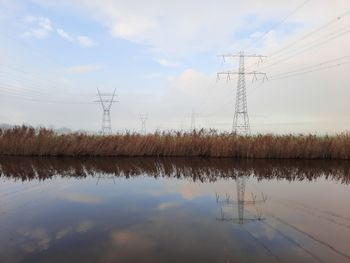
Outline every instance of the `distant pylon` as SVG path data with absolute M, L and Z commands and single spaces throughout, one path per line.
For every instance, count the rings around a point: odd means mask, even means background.
M 245 55 L 243 51 L 242 51 L 237 54 L 232 54 L 222 55 L 224 62 L 226 57 L 239 57 L 239 68 L 238 72 L 229 71 L 223 72 L 217 72 L 217 79 L 220 79 L 220 75 L 226 75 L 226 79 L 227 81 L 231 79 L 231 75 L 238 75 L 236 98 L 235 109 L 232 127 L 232 133 L 237 134 L 244 135 L 248 135 L 250 132 L 250 126 L 247 105 L 246 90 L 245 75 L 253 75 L 253 81 L 257 79 L 257 75 L 263 75 L 263 81 L 267 79 L 266 73 L 258 72 L 254 71 L 250 72 L 245 72 L 244 59 L 246 57 L 258 57 L 260 62 L 264 56 L 252 54 L 253 55 Z
M 116 88 L 112 94 L 105 93 L 101 93 L 97 87 L 97 89 L 99 98 L 100 99 L 95 102 L 100 102 L 103 110 L 103 115 L 102 119 L 101 132 L 102 135 L 108 135 L 112 134 L 111 119 L 110 112 L 112 105 L 115 102 L 119 102 L 114 100 L 115 96 Z
M 148 115 L 146 114 L 140 114 L 141 126 L 141 134 L 144 134 L 145 136 L 146 132 L 146 122 L 148 118 Z
M 190 130 L 192 131 L 196 129 L 195 121 L 196 115 L 195 111 L 193 110 L 192 109 L 191 116 L 191 123 Z

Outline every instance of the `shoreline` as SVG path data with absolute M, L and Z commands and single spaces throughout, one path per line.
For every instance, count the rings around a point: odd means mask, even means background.
M 43 155 L 20 155 L 0 154 L 0 158 L 14 158 L 18 157 L 23 158 L 36 158 L 59 159 L 66 159 L 64 158 L 73 159 L 109 159 L 137 159 L 141 158 L 148 159 L 180 159 L 185 158 L 192 159 L 215 160 L 221 160 L 244 161 L 244 160 L 251 161 L 257 160 L 268 161 L 284 161 L 282 160 L 291 161 L 350 161 L 350 158 L 308 158 L 302 157 L 298 158 L 288 157 L 232 157 L 223 156 L 225 157 L 217 156 L 211 156 L 193 155 L 187 156 L 189 155 L 64 155 L 66 154 L 58 155 L 51 154 Z

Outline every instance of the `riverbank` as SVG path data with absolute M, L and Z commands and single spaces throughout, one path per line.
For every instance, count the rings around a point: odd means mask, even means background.
M 195 131 L 191 133 L 181 132 L 171 132 L 142 135 L 135 133 L 129 133 L 121 135 L 100 136 L 77 133 L 60 135 L 48 129 L 41 129 L 37 130 L 24 126 L 0 131 L 0 155 L 5 156 L 69 156 L 73 157 L 86 156 L 131 156 L 197 157 L 235 158 L 252 159 L 337 159 L 350 160 L 350 132 L 333 136 L 299 135 L 268 135 L 238 136 L 225 133 L 218 133 L 214 131 Z

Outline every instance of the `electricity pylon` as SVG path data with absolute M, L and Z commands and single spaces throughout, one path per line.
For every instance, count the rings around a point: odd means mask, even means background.
M 197 113 L 193 110 L 192 109 L 191 116 L 191 121 L 190 130 L 193 131 L 196 129 L 195 120 Z
M 234 115 L 232 127 L 232 133 L 237 134 L 244 135 L 248 135 L 250 132 L 250 126 L 247 106 L 246 89 L 245 75 L 252 75 L 253 77 L 252 81 L 258 80 L 257 75 L 263 75 L 263 81 L 268 79 L 266 73 L 258 72 L 257 71 L 247 72 L 245 70 L 244 61 L 245 57 L 254 57 L 259 58 L 259 62 L 261 62 L 264 56 L 260 55 L 251 54 L 246 56 L 243 51 L 242 51 L 237 54 L 228 54 L 220 55 L 225 63 L 225 58 L 234 57 L 239 57 L 239 68 L 238 72 L 231 71 L 219 72 L 217 74 L 217 80 L 219 80 L 221 75 L 226 75 L 226 81 L 230 80 L 232 75 L 238 75 L 235 110 Z
M 220 199 L 220 195 L 216 194 L 216 202 L 221 205 L 221 216 L 216 219 L 222 221 L 231 221 L 234 223 L 242 224 L 254 221 L 259 221 L 264 220 L 260 211 L 256 207 L 256 205 L 261 204 L 266 202 L 267 198 L 263 193 L 261 199 L 257 199 L 256 195 L 252 195 L 252 200 L 245 200 L 245 190 L 246 178 L 243 176 L 237 176 L 236 181 L 237 200 L 231 200 L 230 196 L 226 193 L 225 199 Z M 257 214 L 253 217 L 246 217 L 244 214 L 246 205 L 252 205 L 257 209 Z M 238 217 L 227 217 L 224 212 L 223 207 L 231 207 L 234 211 L 234 207 L 237 207 L 238 213 Z
M 140 114 L 141 126 L 141 134 L 145 135 L 146 133 L 146 122 L 148 118 L 148 115 L 146 114 Z
M 111 120 L 110 111 L 113 103 L 119 101 L 114 100 L 115 96 L 116 88 L 113 93 L 101 93 L 97 87 L 97 89 L 99 98 L 100 99 L 95 102 L 100 102 L 103 110 L 103 115 L 101 129 L 101 134 L 104 135 L 109 135 L 112 133 Z
M 97 180 L 96 185 L 98 185 L 101 180 L 104 179 L 112 179 L 114 184 L 115 184 L 115 177 L 114 179 L 115 175 L 114 174 L 110 175 L 107 175 L 100 173 Z

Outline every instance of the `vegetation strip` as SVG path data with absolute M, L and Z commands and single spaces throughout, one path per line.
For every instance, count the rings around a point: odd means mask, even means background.
M 0 155 L 21 156 L 70 156 L 74 157 L 81 156 L 157 156 L 180 157 L 212 157 L 254 159 L 337 159 L 350 160 L 350 132 L 332 136 L 300 135 L 262 135 L 242 136 L 225 133 L 219 133 L 214 130 L 204 130 L 189 132 L 156 132 L 152 134 L 143 135 L 136 133 L 128 133 L 108 136 L 90 135 L 82 133 L 64 134 L 60 135 L 51 130 L 45 129 L 35 129 L 30 127 L 23 126 L 0 130 Z

